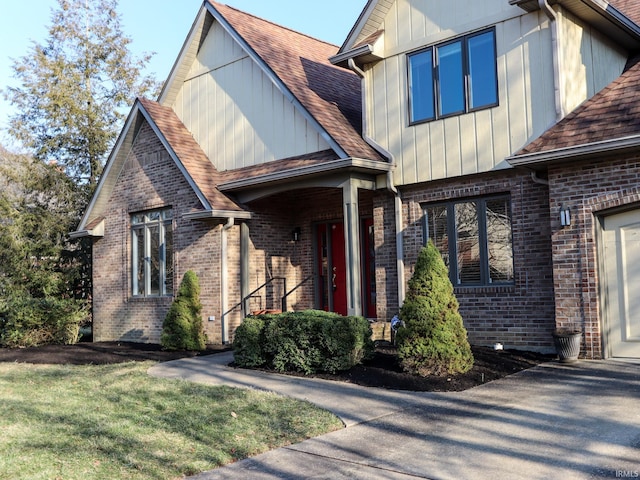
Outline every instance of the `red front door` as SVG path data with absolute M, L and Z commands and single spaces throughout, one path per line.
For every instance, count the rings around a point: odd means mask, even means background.
M 318 287 L 319 308 L 347 316 L 347 286 L 344 226 L 340 221 L 317 225 L 318 267 L 319 278 Z M 361 247 L 361 258 L 363 262 L 362 280 L 363 300 L 363 315 L 369 318 L 376 318 L 375 255 L 373 233 L 373 219 L 362 220 L 361 234 L 362 238 Z
M 322 309 L 343 315 L 347 315 L 346 264 L 344 230 L 343 224 L 338 222 L 318 225 L 317 232 L 319 282 L 319 297 Z

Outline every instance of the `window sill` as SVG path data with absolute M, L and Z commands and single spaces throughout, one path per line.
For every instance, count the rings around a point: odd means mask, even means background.
M 503 284 L 499 285 L 490 285 L 468 286 L 454 286 L 454 294 L 479 294 L 492 293 L 490 294 L 499 293 L 515 293 L 516 289 L 515 284 Z

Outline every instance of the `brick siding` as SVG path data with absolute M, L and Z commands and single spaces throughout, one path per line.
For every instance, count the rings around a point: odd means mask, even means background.
M 480 287 L 456 287 L 455 292 L 460 304 L 460 310 L 472 344 L 491 345 L 496 342 L 503 343 L 506 347 L 543 351 L 552 351 L 551 333 L 554 327 L 554 300 L 547 187 L 533 182 L 529 174 L 512 170 L 504 171 L 400 187 L 403 205 L 405 279 L 410 280 L 419 251 L 425 243 L 423 223 L 423 204 L 507 193 L 511 198 L 515 281 L 513 285 Z M 378 270 L 381 274 L 378 283 L 378 295 L 383 305 L 378 308 L 387 320 L 397 311 L 397 299 L 387 292 L 394 292 L 395 244 L 392 239 L 395 229 L 391 228 L 393 201 L 385 197 L 377 198 L 375 210 Z
M 599 297 L 599 282 L 597 238 L 600 218 L 625 207 L 640 208 L 640 159 L 637 155 L 611 159 L 596 159 L 575 165 L 549 167 L 551 224 L 552 228 L 552 248 L 556 297 L 556 322 L 558 327 L 576 326 L 582 329 L 583 334 L 581 355 L 587 358 L 601 358 L 606 355 L 604 351 L 603 322 Z M 562 204 L 570 209 L 573 218 L 570 227 L 561 227 L 559 219 L 559 211 Z
M 220 279 L 220 227 L 183 219 L 183 215 L 193 209 L 198 203 L 197 197 L 157 137 L 148 125 L 143 124 L 109 200 L 109 208 L 105 216 L 105 237 L 95 241 L 93 246 L 94 266 L 94 292 L 93 297 L 94 341 L 112 341 L 116 340 L 159 343 L 163 320 L 172 301 L 172 297 L 159 297 L 137 298 L 132 296 L 131 277 L 131 246 L 130 217 L 132 213 L 153 209 L 171 207 L 173 211 L 175 271 L 174 283 L 176 292 L 180 281 L 187 270 L 192 269 L 198 275 L 202 291 L 203 317 L 214 315 L 220 319 L 219 291 Z M 220 330 L 218 325 L 205 322 L 206 331 L 210 341 L 220 342 Z M 232 235 L 238 235 L 236 226 Z

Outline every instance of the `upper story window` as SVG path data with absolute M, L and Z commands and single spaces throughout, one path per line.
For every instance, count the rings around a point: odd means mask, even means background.
M 499 284 L 513 284 L 514 280 L 513 251 L 510 196 L 506 195 L 496 197 L 480 198 L 429 205 L 425 206 L 425 237 L 433 242 L 440 252 L 450 272 L 450 278 L 454 286 L 483 286 Z
M 410 123 L 416 123 L 469 112 L 498 105 L 498 97 L 495 36 L 495 30 L 491 29 L 466 36 L 410 54 L 408 58 L 408 68 L 410 115 Z
M 172 209 L 164 209 L 135 214 L 131 218 L 132 242 L 132 290 L 134 296 L 160 296 L 173 294 L 173 240 Z

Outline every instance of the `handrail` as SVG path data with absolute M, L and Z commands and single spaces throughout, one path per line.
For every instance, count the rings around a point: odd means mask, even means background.
M 298 289 L 301 287 L 310 280 L 317 276 L 315 273 L 310 275 L 303 280 L 292 289 L 289 291 L 285 293 L 281 300 L 281 308 L 283 312 L 287 312 L 287 298 Z
M 283 289 L 286 291 L 286 277 L 271 277 L 268 281 L 264 283 L 248 294 L 239 302 L 222 314 L 222 318 L 226 317 L 230 313 L 238 307 L 240 306 L 244 316 L 247 314 L 246 301 L 250 298 L 256 293 L 267 286 L 273 282 L 277 280 L 283 280 Z

